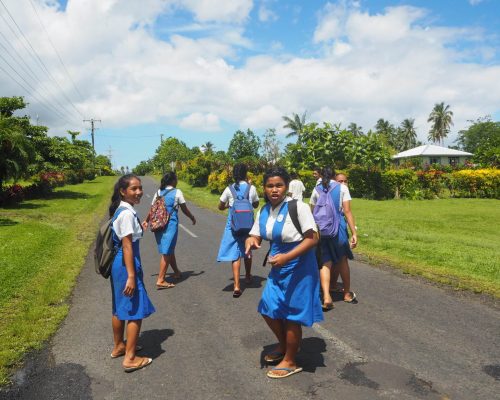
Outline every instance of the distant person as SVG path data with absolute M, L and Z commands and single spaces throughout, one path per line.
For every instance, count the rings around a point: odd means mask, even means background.
M 318 202 L 321 197 L 321 192 L 330 195 L 334 207 L 333 211 L 333 218 L 338 218 L 338 230 L 335 236 L 332 237 L 322 234 L 320 240 L 322 263 L 320 271 L 321 286 L 323 294 L 323 309 L 328 310 L 333 308 L 333 303 L 330 292 L 330 283 L 332 267 L 338 270 L 342 279 L 344 286 L 344 301 L 349 302 L 354 301 L 356 297 L 355 293 L 350 291 L 350 276 L 348 263 L 347 259 L 353 259 L 351 248 L 355 248 L 357 244 L 357 236 L 355 228 L 354 219 L 350 207 L 351 198 L 348 187 L 332 180 L 334 173 L 329 167 L 322 170 L 322 180 L 320 184 L 316 186 L 311 195 L 310 204 L 313 209 L 313 214 L 320 228 L 326 221 L 319 220 L 329 213 L 321 213 L 318 207 Z M 347 230 L 347 225 L 349 226 L 352 236 L 350 242 Z
M 164 230 L 154 232 L 158 250 L 160 254 L 160 263 L 159 272 L 156 284 L 157 290 L 172 288 L 176 285 L 165 280 L 168 267 L 171 264 L 174 271 L 174 278 L 181 279 L 181 273 L 178 269 L 175 254 L 175 250 L 178 234 L 178 209 L 179 207 L 186 216 L 191 219 L 193 226 L 197 221 L 188 208 L 181 190 L 176 188 L 178 181 L 176 173 L 172 171 L 165 174 L 161 180 L 160 187 L 153 197 L 152 205 L 155 202 L 158 196 L 163 196 L 167 212 L 171 215 L 168 224 Z M 149 214 L 143 225 L 146 230 L 149 223 Z
M 304 185 L 302 181 L 298 178 L 298 174 L 296 172 L 292 172 L 290 175 L 291 179 L 289 186 L 289 191 L 288 196 L 299 201 L 303 201 L 303 192 L 306 190 Z
M 221 195 L 218 207 L 220 211 L 229 208 L 228 215 L 217 257 L 217 262 L 231 262 L 234 282 L 233 293 L 233 297 L 237 298 L 241 296 L 240 274 L 241 258 L 244 258 L 245 270 L 245 280 L 247 284 L 251 283 L 252 279 L 251 271 L 252 263 L 251 255 L 245 255 L 245 240 L 248 236 L 251 226 L 245 234 L 237 234 L 233 231 L 232 224 L 233 207 L 236 198 L 248 200 L 253 208 L 257 208 L 259 204 L 259 199 L 256 188 L 247 181 L 247 165 L 240 163 L 234 165 L 233 170 L 233 177 L 234 183 L 227 187 Z
M 278 340 L 278 346 L 271 352 L 265 355 L 264 361 L 278 365 L 266 374 L 271 378 L 285 378 L 302 371 L 296 362 L 296 355 L 299 349 L 302 337 L 302 325 L 311 327 L 314 323 L 324 320 L 319 295 L 319 273 L 314 248 L 317 242 L 316 224 L 308 206 L 302 202 L 296 201 L 297 220 L 294 224 L 289 212 L 289 201 L 294 201 L 286 196 L 290 179 L 286 170 L 275 166 L 264 174 L 264 188 L 267 204 L 260 209 L 246 244 L 246 255 L 252 250 L 261 248 L 263 240 L 271 241 L 271 247 L 267 259 L 271 269 L 258 308 L 267 324 Z M 300 232 L 295 225 L 300 225 Z
M 320 184 L 322 176 L 321 177 L 322 172 L 322 168 L 318 167 L 315 167 L 313 170 L 312 174 L 313 176 L 316 180 L 316 185 Z
M 155 309 L 149 298 L 143 282 L 143 273 L 139 248 L 139 241 L 143 235 L 143 229 L 133 205 L 139 204 L 143 194 L 141 180 L 133 174 L 126 174 L 120 178 L 115 185 L 109 209 L 109 214 L 112 219 L 113 240 L 118 250 L 112 265 L 111 275 L 110 279 L 112 292 L 112 323 L 114 342 L 111 358 L 116 358 L 124 356 L 123 365 L 125 372 L 132 372 L 151 364 L 152 358 L 136 356 L 136 352 L 141 349 L 137 344 L 143 319 L 154 313 Z M 126 321 L 126 341 L 124 339 L 125 325 Z

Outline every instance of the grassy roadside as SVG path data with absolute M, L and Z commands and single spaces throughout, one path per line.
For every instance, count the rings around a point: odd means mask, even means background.
M 416 201 L 398 200 L 378 201 L 354 199 L 352 205 L 358 229 L 359 245 L 356 252 L 375 264 L 389 265 L 412 275 L 420 275 L 433 281 L 450 285 L 458 289 L 465 289 L 480 293 L 486 293 L 500 299 L 500 252 L 498 248 L 500 217 L 500 209 L 498 200 L 488 199 L 449 199 Z M 200 206 L 221 213 L 217 209 L 219 195 L 210 193 L 206 188 L 194 188 L 180 181 L 178 186 L 183 192 L 186 198 Z
M 115 177 L 101 177 L 91 182 L 59 188 L 47 199 L 27 201 L 11 208 L 0 208 L 0 321 L 0 385 L 7 384 L 9 371 L 17 365 L 27 351 L 39 348 L 43 342 L 53 334 L 68 312 L 69 306 L 66 301 L 73 287 L 95 235 L 98 224 L 105 214 Z

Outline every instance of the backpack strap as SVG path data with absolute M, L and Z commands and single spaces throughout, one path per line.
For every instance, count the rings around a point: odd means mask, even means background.
M 294 226 L 301 235 L 303 235 L 303 234 L 298 217 L 297 202 L 296 198 L 292 200 L 288 201 L 288 211 L 291 219 Z
M 121 247 L 122 244 L 120 240 L 118 240 L 118 238 L 115 232 L 114 233 L 113 224 L 114 222 L 118 217 L 121 212 L 125 210 L 125 207 L 118 207 L 115 211 L 112 218 L 111 217 L 110 224 L 111 228 L 113 237 L 116 237 L 118 242 L 118 245 L 114 247 L 118 248 Z
M 236 200 L 238 196 L 238 195 L 234 187 L 234 184 L 232 184 L 228 186 L 229 189 L 233 197 L 233 200 Z
M 248 183 L 247 182 L 247 187 L 244 193 L 243 198 L 245 199 L 249 199 L 249 194 L 251 187 L 252 186 Z
M 340 214 L 340 200 L 341 188 L 341 184 L 335 182 L 336 184 L 331 189 L 331 194 L 333 202 L 335 209 L 334 211 L 336 216 Z
M 236 184 L 232 184 L 228 186 L 230 190 L 234 200 L 237 200 L 239 197 L 238 193 L 236 191 L 234 185 Z M 249 194 L 251 186 L 251 185 L 247 183 L 247 186 L 245 191 L 243 194 L 242 199 L 249 199 Z

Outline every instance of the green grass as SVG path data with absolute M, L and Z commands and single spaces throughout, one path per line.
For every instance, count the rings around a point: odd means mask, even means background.
M 400 200 L 377 201 L 360 199 L 353 199 L 352 206 L 358 229 L 359 245 L 356 252 L 371 263 L 389 265 L 412 275 L 419 275 L 436 282 L 447 284 L 458 289 L 465 289 L 480 293 L 486 293 L 500 298 L 500 237 L 499 233 L 500 219 L 500 204 L 498 200 L 478 199 Z M 210 193 L 206 188 L 192 188 L 184 182 L 179 182 L 178 186 L 183 192 L 186 198 L 202 207 L 218 212 L 217 207 L 219 195 Z
M 67 313 L 69 306 L 66 301 L 71 291 L 94 239 L 98 224 L 104 216 L 116 177 L 101 177 L 91 182 L 59 188 L 47 199 L 26 201 L 14 207 L 0 209 L 0 385 L 7 384 L 9 372 L 18 365 L 24 354 L 30 350 L 40 348 L 41 344 L 53 334 Z

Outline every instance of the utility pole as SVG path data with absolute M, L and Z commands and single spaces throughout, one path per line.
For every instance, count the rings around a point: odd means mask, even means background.
M 165 135 L 161 134 L 160 133 L 161 141 L 161 145 L 163 142 L 163 136 Z
M 111 146 L 109 146 L 108 151 L 108 157 L 110 161 L 111 165 L 111 169 L 113 169 L 112 158 L 112 150 Z
M 101 120 L 96 120 L 92 118 L 91 119 L 85 120 L 82 121 L 85 122 L 90 122 L 91 124 L 91 130 L 92 146 L 95 153 L 94 135 L 94 131 L 99 128 L 95 128 L 95 122 L 101 122 Z

